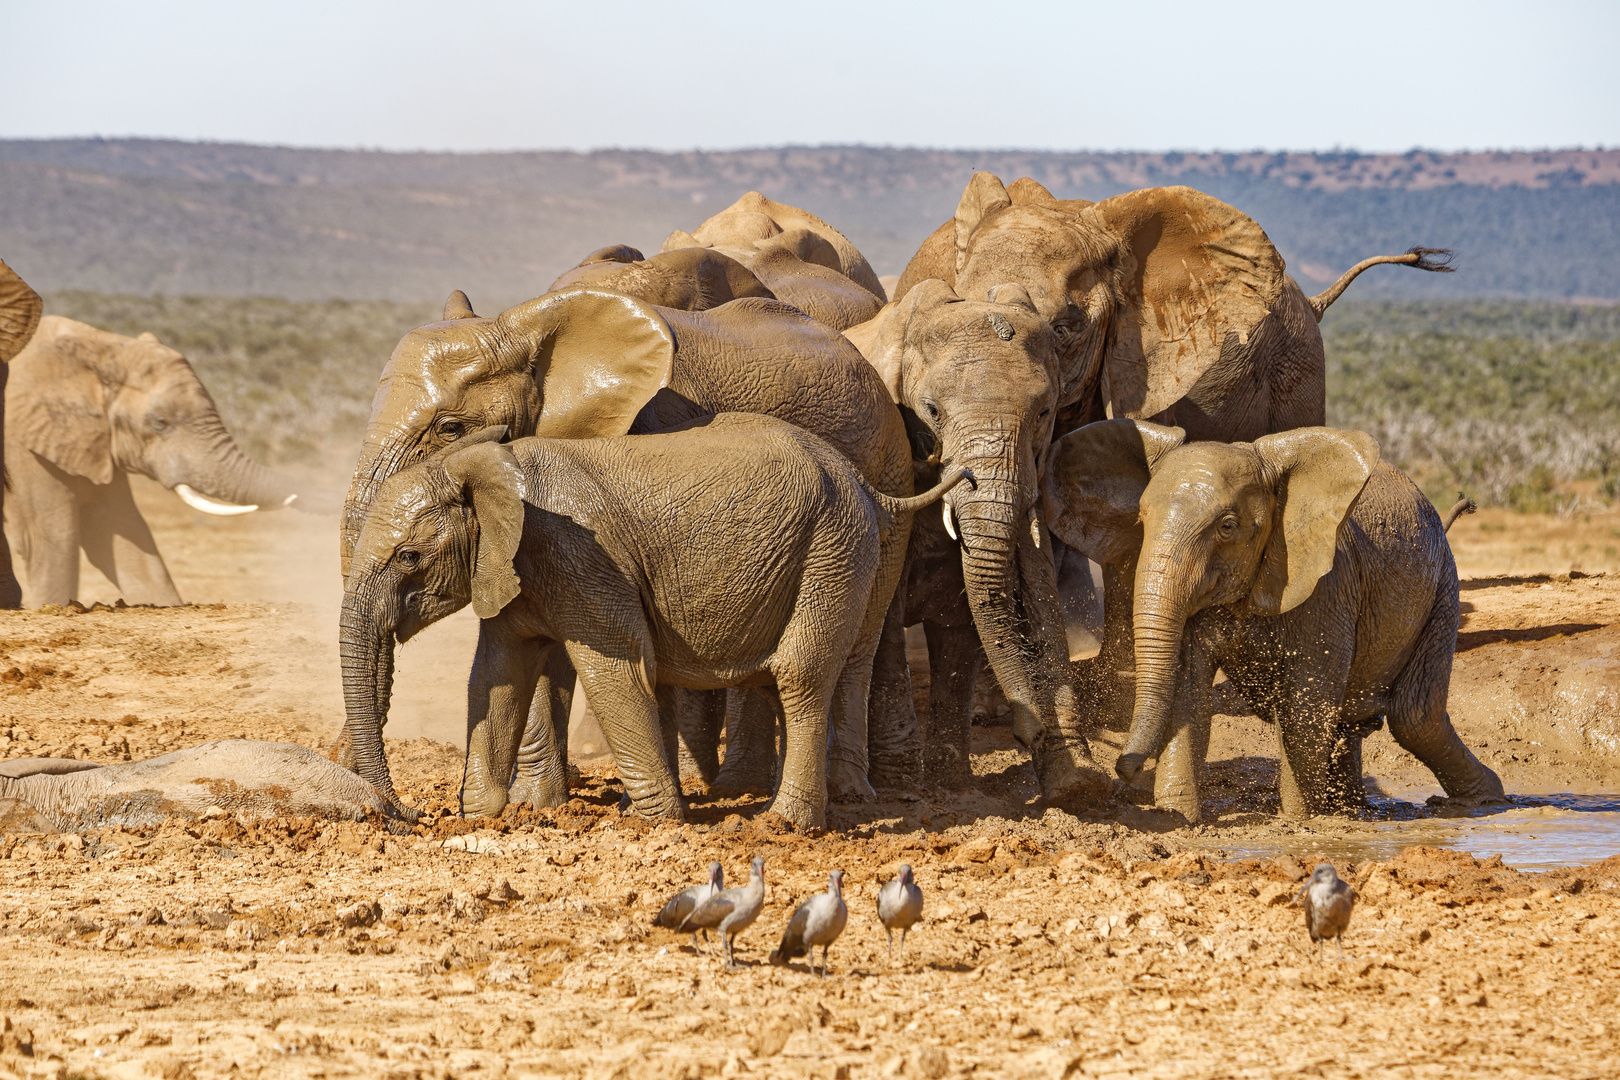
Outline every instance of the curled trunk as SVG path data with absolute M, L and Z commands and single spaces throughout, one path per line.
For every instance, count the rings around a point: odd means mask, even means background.
M 1181 580 L 1187 576 L 1174 553 L 1162 547 L 1144 550 L 1138 564 L 1134 596 L 1134 636 L 1136 671 L 1136 700 L 1129 735 L 1115 766 L 1120 777 L 1128 781 L 1135 778 L 1148 759 L 1159 754 L 1169 721 L 1178 678 L 1188 609 L 1187 587 Z
M 416 815 L 403 806 L 394 790 L 383 745 L 382 730 L 389 709 L 394 663 L 394 650 L 391 630 L 368 602 L 366 588 L 352 588 L 346 593 L 340 621 L 340 656 L 346 711 L 346 732 L 354 759 L 354 770 L 411 821 Z

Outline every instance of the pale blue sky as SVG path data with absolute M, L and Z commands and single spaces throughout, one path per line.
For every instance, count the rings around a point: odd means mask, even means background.
M 1620 145 L 1620 8 L 1616 0 L 1444 0 L 1340 0 L 1334 3 L 1148 2 L 889 3 L 873 0 L 780 4 L 700 0 L 694 3 L 525 3 L 508 0 L 269 3 L 9 0 L 3 20 L 8 56 L 0 71 L 0 137 L 137 136 L 388 149 L 706 148 L 839 143 L 1034 149 L 1469 149 Z

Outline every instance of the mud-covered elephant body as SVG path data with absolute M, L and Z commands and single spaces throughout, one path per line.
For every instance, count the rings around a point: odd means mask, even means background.
M 30 832 L 47 826 L 62 831 L 114 826 L 148 826 L 170 818 L 195 819 L 214 809 L 245 816 L 276 817 L 297 816 L 356 821 L 371 816 L 396 817 L 392 807 L 370 784 L 306 747 L 283 743 L 232 739 L 212 741 L 145 761 L 99 765 L 92 762 L 56 759 L 16 759 L 0 763 L 0 827 Z
M 6 532 L 25 572 L 25 599 L 29 606 L 70 601 L 77 591 L 81 550 L 130 602 L 169 605 L 183 603 L 129 490 L 128 473 L 146 475 L 172 490 L 195 509 L 223 515 L 289 506 L 319 510 L 335 500 L 255 463 L 237 448 L 205 387 L 182 355 L 146 333 L 132 339 L 57 316 L 46 316 L 27 347 L 11 363 L 6 395 L 8 418 L 4 437 L 11 494 L 6 506 Z
M 452 445 L 387 481 L 373 502 L 351 559 L 341 626 L 349 734 L 361 776 L 392 792 L 380 739 L 392 669 L 392 639 L 403 640 L 470 601 L 483 622 L 469 687 L 468 762 L 461 795 L 464 814 L 497 814 L 507 801 L 536 683 L 552 648 L 564 647 L 605 730 L 628 795 L 643 814 L 682 817 L 683 803 L 659 703 L 667 687 L 701 690 L 775 684 L 786 720 L 786 761 L 772 808 L 803 826 L 825 824 L 829 719 L 838 700 L 865 703 L 875 638 L 863 632 L 888 533 L 923 500 L 894 500 L 875 491 L 837 450 L 801 429 L 768 417 L 726 414 L 669 433 L 605 439 L 524 439 L 508 446 L 489 441 L 498 429 Z M 562 789 L 536 795 L 554 804 L 567 796 Z
M 1284 261 L 1257 223 L 1232 207 L 1185 186 L 1146 189 L 1095 202 L 1059 200 L 1031 179 L 1005 186 L 989 173 L 977 173 L 965 189 L 954 216 L 925 241 L 894 289 L 895 307 L 936 278 L 965 300 L 983 300 L 1011 284 L 1021 287 L 1054 336 L 1056 360 L 1051 388 L 1057 433 L 1106 416 L 1152 418 L 1183 424 L 1192 439 L 1231 441 L 1323 422 L 1325 377 L 1318 318 L 1355 275 L 1376 261 L 1402 262 L 1426 269 L 1445 269 L 1421 251 L 1363 262 L 1321 296 L 1307 298 L 1285 272 Z M 1084 774 L 1086 754 L 1073 700 L 1076 688 L 1061 608 L 1068 592 L 1090 590 L 1087 567 L 1065 551 L 1054 589 L 1032 589 L 1019 603 L 1035 613 L 1004 653 L 1020 657 L 1026 685 L 1049 686 L 1046 741 L 1061 771 L 1042 780 L 1048 795 L 1063 793 L 1052 785 Z M 1129 609 L 1119 599 L 1129 592 L 1129 566 L 1105 574 L 1110 593 L 1102 653 L 1079 682 L 1088 715 L 1104 720 L 1122 697 L 1119 673 L 1130 670 Z M 1004 685 L 1008 678 L 991 650 L 992 665 Z M 1038 487 L 1039 477 L 1021 476 L 1022 488 Z M 1050 563 L 1056 547 L 1048 543 L 1039 556 Z
M 773 293 L 746 267 L 723 253 L 698 246 L 668 250 L 647 259 L 637 250 L 622 244 L 594 251 L 580 265 L 560 276 L 546 291 L 558 292 L 573 288 L 592 288 L 624 293 L 660 307 L 692 311 L 710 310 L 736 299 L 748 297 L 776 299 Z
M 778 301 L 747 297 L 701 313 L 656 307 L 623 294 L 574 288 L 535 299 L 491 319 L 480 318 L 453 296 L 446 321 L 417 329 L 403 339 L 385 369 L 346 509 L 344 547 L 350 551 L 378 486 L 392 474 L 474 430 L 504 424 L 517 436 L 585 437 L 656 433 L 720 411 L 758 413 L 793 423 L 833 444 L 878 491 L 901 498 L 912 493 L 910 456 L 904 426 L 877 374 L 843 336 Z M 546 675 L 532 733 L 518 766 L 539 787 L 550 787 L 559 772 L 557 729 L 565 718 L 566 660 Z M 836 702 L 830 788 L 838 799 L 869 793 L 866 702 Z M 861 631 L 863 640 L 877 643 L 902 566 L 910 514 L 902 513 L 895 530 L 885 533 L 878 575 Z M 903 650 L 898 674 L 885 674 L 887 681 L 905 682 Z M 900 757 L 921 757 L 915 745 L 897 752 Z
M 1474 803 L 1503 798 L 1500 780 L 1459 741 L 1446 710 L 1458 621 L 1458 584 L 1454 560 L 1439 515 L 1407 476 L 1378 459 L 1377 445 L 1364 433 L 1309 427 L 1239 444 L 1183 443 L 1182 430 L 1120 419 L 1086 426 L 1056 442 L 1044 494 L 1054 533 L 1101 563 L 1135 565 L 1133 602 L 1137 679 L 1132 727 L 1116 768 L 1128 780 L 1156 756 L 1155 800 L 1199 820 L 1199 776 L 1207 749 L 1213 679 L 1218 667 L 1280 735 L 1282 809 L 1295 816 L 1363 806 L 1361 738 L 1385 720 L 1397 742 L 1430 768 L 1451 798 Z

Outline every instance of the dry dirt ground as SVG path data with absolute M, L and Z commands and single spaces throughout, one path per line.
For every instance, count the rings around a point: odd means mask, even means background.
M 1457 824 L 1419 811 L 1428 780 L 1381 732 L 1369 740 L 1368 769 L 1381 796 L 1376 820 L 1273 821 L 1275 757 L 1261 724 L 1233 714 L 1216 726 L 1212 825 L 1181 829 L 1126 797 L 1080 817 L 1036 805 L 1030 769 L 999 728 L 976 728 L 976 793 L 927 792 L 837 811 L 825 836 L 795 835 L 751 801 L 711 801 L 693 789 L 694 821 L 678 827 L 620 815 L 607 763 L 595 761 L 567 807 L 479 824 L 452 817 L 471 621 L 452 620 L 404 650 L 391 756 L 403 794 L 428 812 L 411 836 L 360 823 L 213 820 L 79 835 L 0 836 L 0 1076 L 791 1076 L 1612 1076 L 1619 1072 L 1620 876 L 1620 838 L 1593 847 L 1589 866 L 1529 873 L 1454 850 L 1399 846 L 1400 828 Z M 205 520 L 143 489 L 158 539 L 192 608 L 0 614 L 0 755 L 137 759 L 224 735 L 327 745 L 342 719 L 335 656 L 335 522 L 287 515 Z M 1452 705 L 1458 728 L 1514 792 L 1612 794 L 1620 777 L 1620 579 L 1568 576 L 1569 565 L 1473 553 L 1465 519 L 1457 541 L 1468 583 Z M 736 881 L 754 853 L 766 857 L 766 911 L 740 941 L 737 973 L 650 922 L 663 898 L 719 858 Z M 764 962 L 791 910 L 834 866 L 846 870 L 851 919 L 826 979 Z M 1331 855 L 1362 893 L 1341 961 L 1314 962 L 1293 895 L 1319 852 Z M 928 896 L 924 920 L 892 966 L 874 913 L 876 888 L 906 860 Z M 1528 547 L 1565 523 L 1513 521 Z M 1603 521 L 1569 543 L 1603 544 Z M 1529 801 L 1499 818 L 1554 811 Z

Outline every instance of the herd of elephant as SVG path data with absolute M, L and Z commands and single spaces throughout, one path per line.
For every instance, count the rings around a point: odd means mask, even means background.
M 1038 183 L 979 174 L 898 278 L 881 281 L 849 239 L 820 218 L 752 192 L 650 257 L 623 245 L 596 251 L 539 297 L 487 318 L 455 291 L 438 321 L 407 333 L 385 365 L 342 517 L 341 666 L 348 721 L 335 756 L 372 784 L 394 815 L 415 817 L 393 790 L 383 743 L 397 643 L 470 603 L 482 624 L 469 682 L 463 814 L 496 815 L 511 801 L 554 806 L 567 799 L 566 729 L 576 678 L 601 723 L 630 803 L 642 814 L 683 817 L 682 772 L 698 771 L 713 792 L 770 791 L 772 809 L 802 827 L 824 827 L 828 802 L 862 801 L 879 788 L 968 785 L 973 685 L 985 660 L 1009 701 L 1013 734 L 1030 752 L 1046 800 L 1095 805 L 1113 786 L 1088 744 L 1102 727 L 1128 732 L 1114 772 L 1133 781 L 1152 760 L 1155 802 L 1198 822 L 1217 668 L 1277 732 L 1284 813 L 1336 812 L 1364 804 L 1360 741 L 1382 724 L 1462 803 L 1502 799 L 1502 783 L 1458 739 L 1445 708 L 1458 619 L 1458 578 L 1440 514 L 1364 433 L 1326 428 L 1321 315 L 1357 274 L 1380 261 L 1445 271 L 1445 253 L 1422 249 L 1364 260 L 1318 297 L 1304 296 L 1261 227 L 1236 209 L 1187 187 L 1145 189 L 1095 202 L 1056 199 Z M 153 385 L 176 352 L 55 318 L 29 337 L 27 310 L 0 307 L 0 355 L 10 349 L 7 530 L 26 573 L 29 603 L 64 602 L 75 588 L 80 545 L 96 566 L 146 575 L 129 600 L 179 602 L 126 487 L 125 469 L 151 475 L 205 511 L 320 502 L 237 452 L 195 375 L 179 398 Z M 926 728 L 914 708 L 903 633 L 921 623 L 929 646 L 930 696 Z M 177 435 L 211 447 L 215 471 L 198 471 Z M 96 399 L 87 410 L 66 400 L 82 382 Z M 89 415 L 106 426 L 98 435 L 66 430 Z M 28 291 L 10 274 L 0 306 Z

